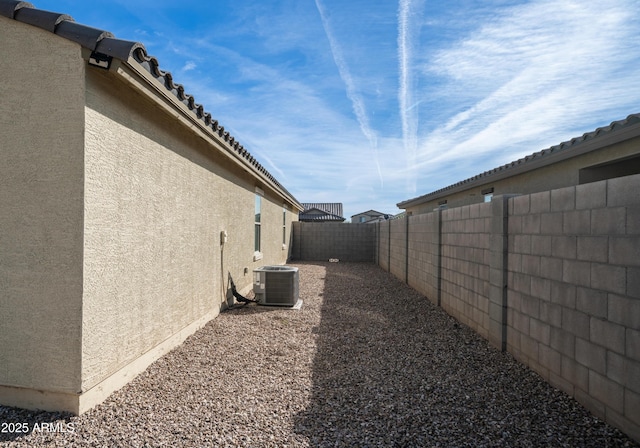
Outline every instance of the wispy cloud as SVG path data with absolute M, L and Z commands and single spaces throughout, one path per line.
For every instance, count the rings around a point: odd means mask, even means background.
M 197 66 L 197 64 L 193 61 L 187 61 L 184 66 L 183 65 L 182 71 L 186 72 L 187 71 L 194 70 Z
M 340 0 L 236 2 L 191 2 L 188 6 L 167 0 L 95 0 L 86 3 L 69 0 L 37 0 L 36 7 L 70 14 L 80 23 L 111 31 L 121 39 L 139 40 L 187 91 L 302 202 L 343 202 L 348 215 L 370 209 L 394 213 L 396 203 L 451 184 L 638 112 L 640 101 L 640 2 L 636 0 L 506 0 L 438 2 L 427 0 L 406 0 L 369 2 Z
M 416 194 L 416 180 L 414 168 L 416 162 L 418 143 L 418 103 L 415 99 L 414 91 L 415 87 L 415 76 L 413 64 L 413 57 L 414 49 L 418 42 L 419 26 L 416 19 L 422 19 L 418 15 L 422 0 L 400 0 L 398 11 L 398 38 L 399 84 L 398 98 L 399 102 L 399 113 L 402 125 L 403 147 L 406 158 L 408 176 L 407 177 L 407 190 L 409 194 Z
M 363 156 L 353 142 L 363 141 L 360 127 L 351 125 L 355 121 L 336 110 L 330 98 L 315 86 L 297 79 L 293 79 L 287 70 L 265 64 L 228 48 L 212 43 L 209 38 L 183 42 L 184 47 L 177 50 L 189 58 L 191 53 L 206 52 L 224 63 L 225 69 L 233 70 L 235 83 L 241 86 L 248 85 L 254 86 L 249 90 L 232 90 L 228 84 L 224 90 L 218 88 L 214 78 L 210 79 L 194 73 L 182 73 L 179 81 L 198 93 L 196 100 L 206 105 L 206 109 L 279 179 L 287 184 L 288 189 L 308 201 L 317 201 L 330 184 L 343 191 L 356 187 L 360 176 L 368 176 L 372 168 L 370 159 Z M 350 173 L 353 166 L 361 167 L 362 172 Z
M 378 158 L 378 145 L 376 132 L 370 126 L 364 101 L 361 95 L 359 94 L 347 63 L 342 53 L 341 47 L 333 33 L 323 5 L 320 0 L 315 0 L 316 5 L 327 37 L 329 41 L 332 54 L 341 78 L 345 85 L 347 96 L 351 102 L 355 114 L 362 132 L 368 140 L 376 166 L 377 172 L 381 186 L 383 183 L 383 177 Z
M 445 94 L 431 93 L 459 104 L 470 104 L 460 112 L 445 118 L 440 128 L 431 131 L 421 139 L 416 167 L 424 173 L 448 163 L 476 159 L 479 163 L 471 168 L 477 171 L 492 167 L 500 157 L 528 154 L 590 129 L 599 116 L 610 118 L 611 107 L 638 107 L 632 103 L 640 96 L 640 81 L 636 74 L 624 69 L 633 61 L 638 62 L 638 52 L 633 42 L 637 23 L 638 4 L 611 2 L 592 4 L 577 2 L 536 1 L 502 11 L 495 20 L 470 31 L 463 40 L 439 51 L 427 65 L 431 74 L 436 73 L 447 80 Z M 576 129 L 576 123 L 582 123 L 583 130 Z

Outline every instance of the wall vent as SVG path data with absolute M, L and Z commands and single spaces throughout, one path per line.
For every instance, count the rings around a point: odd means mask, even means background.
M 254 270 L 254 282 L 253 287 L 255 298 L 260 305 L 285 306 L 293 307 L 297 304 L 299 296 L 299 275 L 297 267 L 285 266 L 264 266 Z

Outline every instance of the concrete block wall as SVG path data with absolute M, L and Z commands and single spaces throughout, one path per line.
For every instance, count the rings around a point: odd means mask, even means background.
M 441 211 L 433 213 L 423 214 L 409 217 L 408 254 L 408 264 L 407 283 L 412 287 L 424 295 L 436 305 L 440 305 L 440 297 L 441 259 L 440 250 L 441 246 L 440 235 L 440 229 Z
M 390 221 L 385 221 L 377 224 L 378 227 L 377 232 L 377 241 L 376 245 L 377 249 L 377 262 L 380 267 L 386 271 L 389 271 L 390 267 L 390 249 L 389 245 L 390 241 L 389 235 L 390 229 Z
M 509 221 L 507 350 L 555 386 L 573 396 L 596 415 L 621 428 L 636 440 L 640 439 L 640 280 L 640 176 L 631 176 L 513 198 L 509 202 Z
M 595 415 L 617 427 L 640 442 L 640 174 L 527 195 L 495 196 L 491 202 L 412 216 L 404 227 L 392 221 L 391 228 L 379 226 L 379 265 L 445 308 L 449 313 L 488 339 L 492 345 L 509 352 L 556 387 L 573 396 Z M 388 246 L 390 257 L 383 253 Z
M 483 337 L 488 338 L 489 326 L 490 237 L 492 209 L 490 203 L 482 203 L 442 211 L 441 238 L 442 246 L 441 267 L 441 306 L 450 314 L 479 333 Z
M 390 232 L 389 236 L 390 240 L 390 261 L 389 272 L 406 282 L 407 280 L 407 224 L 408 222 L 406 218 L 390 220 Z
M 341 223 L 323 222 L 293 222 L 293 245 L 291 258 L 296 260 L 317 261 L 326 261 L 333 258 L 343 261 L 375 262 L 376 225 L 372 224 Z

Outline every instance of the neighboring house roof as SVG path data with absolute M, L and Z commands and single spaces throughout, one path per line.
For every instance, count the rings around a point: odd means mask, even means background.
M 299 202 L 227 131 L 201 105 L 196 103 L 193 96 L 186 93 L 183 86 L 174 82 L 172 73 L 160 70 L 158 59 L 148 55 L 144 45 L 138 42 L 116 39 L 112 33 L 77 23 L 68 15 L 36 9 L 30 2 L 10 0 L 0 0 L 0 15 L 21 22 L 40 28 L 77 43 L 92 52 L 89 63 L 108 69 L 114 57 L 128 64 L 137 63 L 165 88 L 167 93 L 176 97 L 179 102 L 183 103 L 199 122 L 211 130 L 219 143 L 241 160 L 256 173 L 270 183 L 297 207 L 302 208 Z
M 624 140 L 640 135 L 640 113 L 629 115 L 626 119 L 613 122 L 608 126 L 598 128 L 594 131 L 532 154 L 520 159 L 427 194 L 398 203 L 398 208 L 405 208 L 437 199 L 441 197 L 487 183 L 510 177 L 587 153 Z
M 343 210 L 342 203 L 302 203 L 304 210 L 299 213 L 299 221 L 337 221 L 341 222 L 346 219 L 342 216 Z

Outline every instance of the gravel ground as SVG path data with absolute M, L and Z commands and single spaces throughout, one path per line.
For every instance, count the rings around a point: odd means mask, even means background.
M 486 341 L 373 264 L 341 263 L 300 263 L 300 296 L 305 302 L 300 310 L 247 306 L 226 311 L 99 406 L 79 417 L 58 413 L 25 411 L 0 406 L 0 423 L 27 423 L 28 433 L 0 433 L 0 446 L 73 446 L 324 447 L 471 447 L 492 446 L 515 447 L 595 447 L 640 446 L 593 416 L 572 399 L 552 387 L 507 354 L 494 350 Z

